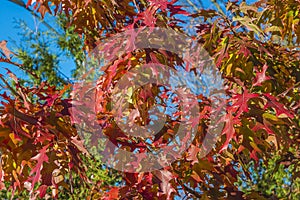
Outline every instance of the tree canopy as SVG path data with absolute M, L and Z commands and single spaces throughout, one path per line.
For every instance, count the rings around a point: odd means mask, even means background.
M 81 51 L 93 59 L 82 62 L 103 65 L 100 69 L 101 73 L 84 69 L 74 75 L 79 80 L 87 79 L 91 74 L 96 83 L 93 87 L 86 82 L 82 84 L 63 84 L 59 88 L 45 80 L 30 86 L 20 83 L 19 78 L 8 70 L 10 81 L 5 80 L 1 74 L 2 86 L 0 110 L 0 148 L 1 152 L 0 179 L 0 189 L 9 189 L 14 192 L 27 190 L 32 199 L 45 197 L 49 193 L 56 199 L 62 187 L 73 192 L 73 173 L 78 174 L 81 180 L 91 187 L 89 199 L 171 199 L 175 198 L 226 199 L 299 199 L 300 195 L 299 186 L 300 98 L 299 92 L 300 72 L 299 64 L 300 60 L 300 0 L 259 0 L 249 4 L 244 1 L 213 1 L 210 9 L 198 8 L 193 1 L 187 1 L 192 7 L 183 6 L 181 1 L 136 0 L 132 1 L 68 0 L 29 0 L 25 5 L 42 18 L 46 15 L 64 16 L 66 29 L 71 28 L 84 42 Z M 201 77 L 206 65 L 189 66 L 188 61 L 197 59 L 200 55 L 200 61 L 212 61 L 215 73 L 220 75 L 223 81 L 221 87 L 226 97 L 215 107 L 213 95 L 206 95 L 198 89 L 205 81 L 194 83 L 195 91 L 191 85 L 174 96 L 170 88 L 154 83 L 143 85 L 139 89 L 129 92 L 131 79 L 122 78 L 128 74 L 141 80 L 148 76 L 153 77 L 160 73 L 159 69 L 168 67 L 190 81 Z M 91 178 L 85 158 L 93 156 L 94 149 L 88 147 L 92 142 L 96 150 L 101 149 L 104 155 L 110 155 L 114 149 L 101 142 L 94 144 L 94 134 L 100 128 L 103 135 L 114 145 L 128 152 L 135 152 L 136 157 L 128 163 L 141 171 L 134 172 L 120 171 L 122 178 L 121 184 L 102 184 L 101 177 Z M 143 171 L 143 163 L 147 162 L 144 156 L 151 151 L 164 148 L 180 131 L 182 121 L 192 124 L 190 129 L 184 129 L 185 133 L 181 139 L 183 145 L 191 136 L 191 130 L 196 129 L 190 145 L 169 165 L 163 164 L 170 158 L 163 158 L 157 162 L 164 167 L 159 169 Z M 120 105 L 128 105 L 130 110 L 127 125 L 131 127 L 144 127 L 154 121 L 149 113 L 152 106 L 158 103 L 165 110 L 173 106 L 172 111 L 166 113 L 166 120 L 159 131 L 152 137 L 146 137 L 142 131 L 135 131 L 131 136 L 118 125 L 118 119 L 124 117 L 122 112 L 113 113 L 116 99 L 120 100 Z M 33 76 L 37 76 L 28 63 L 20 63 L 12 58 L 13 53 L 6 46 L 6 41 L 1 41 L 1 62 L 11 63 L 25 70 Z M 150 34 L 158 30 L 170 30 L 171 36 L 157 35 L 151 39 L 152 44 L 142 49 L 133 49 L 143 43 L 145 34 L 139 35 L 144 29 Z M 191 41 L 202 47 L 207 54 L 192 48 L 192 54 L 177 54 L 168 49 L 160 48 L 162 44 L 174 49 L 184 50 L 185 44 Z M 199 109 L 198 113 L 191 115 L 190 106 L 180 107 L 180 95 L 187 91 L 192 94 L 194 99 L 191 104 Z M 207 154 L 202 156 L 207 144 L 205 138 L 215 136 L 215 129 L 211 128 L 212 122 L 221 128 L 220 136 Z M 126 44 L 118 43 L 118 35 L 129 34 L 129 40 Z M 140 70 L 142 65 L 149 66 L 150 71 L 140 74 L 132 68 Z M 104 60 L 92 57 L 99 52 L 104 52 Z M 124 163 L 126 158 L 120 156 L 115 159 L 116 163 Z M 114 94 L 114 90 L 127 92 L 120 97 Z M 120 55 L 115 54 L 122 48 L 128 49 Z M 72 52 L 72 45 L 72 40 L 66 46 Z M 177 40 L 179 35 L 184 35 L 184 40 Z M 80 55 L 78 48 L 72 55 Z M 214 120 L 214 112 L 219 113 Z M 153 63 L 161 68 L 152 67 Z M 40 64 L 47 67 L 42 61 Z

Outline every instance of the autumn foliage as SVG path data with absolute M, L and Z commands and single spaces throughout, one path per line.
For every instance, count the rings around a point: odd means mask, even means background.
M 204 48 L 214 60 L 217 69 L 222 75 L 227 99 L 223 106 L 226 112 L 219 122 L 224 124 L 221 136 L 212 150 L 203 158 L 199 156 L 203 138 L 207 133 L 210 121 L 211 99 L 202 95 L 197 95 L 202 117 L 197 120 L 198 128 L 196 136 L 191 145 L 172 165 L 151 172 L 135 173 L 122 173 L 123 185 L 105 186 L 92 182 L 85 172 L 87 168 L 82 157 L 91 156 L 85 147 L 84 141 L 79 135 L 76 125 L 79 121 L 79 114 L 72 116 L 72 96 L 79 94 L 65 95 L 72 89 L 72 85 L 66 85 L 62 90 L 50 85 L 46 81 L 39 85 L 27 87 L 19 83 L 18 78 L 8 70 L 10 82 L 0 76 L 5 88 L 1 94 L 0 119 L 0 146 L 1 150 L 0 181 L 0 189 L 10 189 L 14 192 L 28 190 L 32 198 L 43 197 L 50 192 L 56 198 L 61 186 L 71 191 L 72 173 L 80 174 L 82 181 L 91 185 L 90 199 L 172 199 L 176 196 L 203 199 L 270 199 L 260 191 L 253 190 L 247 193 L 240 190 L 236 183 L 241 176 L 250 177 L 251 173 L 247 166 L 252 160 L 256 165 L 261 161 L 266 163 L 276 154 L 282 159 L 275 165 L 286 167 L 293 165 L 292 182 L 299 181 L 300 103 L 299 83 L 300 79 L 300 12 L 300 1 L 296 0 L 260 0 L 250 5 L 244 2 L 230 1 L 223 5 L 215 2 L 213 9 L 201 9 L 194 11 L 183 6 L 178 1 L 138 0 L 131 1 L 55 0 L 29 0 L 26 5 L 43 17 L 48 14 L 54 15 L 65 14 L 69 21 L 69 26 L 75 26 L 75 30 L 85 41 L 85 51 L 88 55 L 103 40 L 128 30 L 145 27 L 152 28 L 156 27 L 168 29 L 185 34 Z M 110 113 L 111 90 L 131 67 L 154 61 L 178 69 L 174 66 L 184 66 L 184 60 L 168 51 L 151 49 L 144 49 L 121 56 L 106 66 L 104 73 L 97 81 L 98 101 L 99 110 L 95 123 L 100 124 L 104 133 L 114 144 L 119 145 L 130 151 L 141 150 L 141 146 L 147 146 L 146 142 L 128 136 L 117 127 Z M 166 94 L 160 93 L 156 85 L 149 85 L 144 92 L 138 92 L 132 95 L 132 101 L 139 105 L 141 120 L 135 123 L 147 123 L 147 108 L 153 104 L 156 95 L 163 101 L 170 97 Z M 177 119 L 173 115 L 151 144 L 158 146 L 173 136 L 176 132 Z M 22 66 L 10 59 L 11 52 L 1 43 L 2 56 L 0 61 Z M 300 194 L 299 187 L 291 187 L 290 192 L 297 198 Z M 197 69 L 184 67 L 187 72 L 201 74 Z M 82 89 L 80 95 L 87 95 L 89 89 Z

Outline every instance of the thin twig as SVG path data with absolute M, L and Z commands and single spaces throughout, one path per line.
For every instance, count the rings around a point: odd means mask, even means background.
M 38 15 L 32 10 L 30 8 L 26 7 L 25 3 L 20 0 L 7 0 L 25 9 L 31 13 L 34 17 L 38 18 L 40 22 L 41 22 L 48 28 L 54 32 L 55 34 L 60 35 L 62 35 L 57 31 L 49 24 L 45 21 L 44 20 L 43 18 Z

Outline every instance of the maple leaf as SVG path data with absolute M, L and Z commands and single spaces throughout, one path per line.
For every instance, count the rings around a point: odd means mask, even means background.
M 36 160 L 37 162 L 37 163 L 30 173 L 30 175 L 33 175 L 35 173 L 34 177 L 33 178 L 31 187 L 31 191 L 33 191 L 35 184 L 36 183 L 40 180 L 41 176 L 41 171 L 43 168 L 43 164 L 44 162 L 48 162 L 47 150 L 49 146 L 48 144 L 41 149 L 39 154 L 30 159 L 32 160 Z
M 219 121 L 223 121 L 225 124 L 222 134 L 223 136 L 224 134 L 226 135 L 226 139 L 219 152 L 221 152 L 227 148 L 231 140 L 234 136 L 235 132 L 234 126 L 232 125 L 236 124 L 239 124 L 239 120 L 235 118 L 233 118 L 232 110 L 229 110 L 227 114 L 223 116 L 221 120 Z
M 237 116 L 236 114 L 235 118 L 238 118 L 242 113 L 247 112 L 249 111 L 248 106 L 248 101 L 252 98 L 260 97 L 259 96 L 259 94 L 257 94 L 249 93 L 247 89 L 245 88 L 244 87 L 244 92 L 241 94 L 237 94 L 233 96 L 233 99 L 232 97 L 234 104 L 233 102 L 232 108 L 233 108 L 237 111 L 238 109 Z
M 197 156 L 201 149 L 201 148 L 198 147 L 192 144 L 189 148 L 188 150 L 188 154 L 187 159 L 188 161 L 192 161 L 192 164 L 196 163 L 198 161 L 198 157 Z
M 140 17 L 137 19 L 143 20 L 144 24 L 149 27 L 154 27 L 157 19 L 156 20 L 155 15 L 157 8 L 153 6 L 150 7 L 146 9 L 148 10 L 146 10 L 138 15 Z M 150 30 L 152 30 L 151 28 Z
M 85 147 L 84 146 L 84 140 L 79 140 L 77 135 L 75 138 L 75 136 L 73 137 L 71 137 L 71 141 L 78 149 L 79 150 L 84 153 L 88 155 L 89 155 L 89 154 Z
M 261 86 L 264 81 L 269 80 L 270 80 L 270 77 L 268 76 L 266 76 L 266 72 L 268 68 L 269 67 L 265 64 L 262 69 L 262 72 L 258 72 L 258 71 L 256 68 L 257 73 L 256 71 L 256 75 L 253 86 Z

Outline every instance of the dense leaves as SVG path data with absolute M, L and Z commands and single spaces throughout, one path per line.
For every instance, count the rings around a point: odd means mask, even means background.
M 171 199 L 178 195 L 182 198 L 225 199 L 256 199 L 279 198 L 288 193 L 288 198 L 295 199 L 299 198 L 299 150 L 300 134 L 299 103 L 300 97 L 299 89 L 300 73 L 299 68 L 300 2 L 296 0 L 270 1 L 261 0 L 249 5 L 235 1 L 231 1 L 222 6 L 215 4 L 215 10 L 201 10 L 191 14 L 175 1 L 85 1 L 65 0 L 61 1 L 37 0 L 36 2 L 28 1 L 27 5 L 32 7 L 43 16 L 48 12 L 52 14 L 64 13 L 75 28 L 74 31 L 84 37 L 86 48 L 89 52 L 97 45 L 97 41 L 132 28 L 149 27 L 171 28 L 176 31 L 190 33 L 189 37 L 202 45 L 214 59 L 216 66 L 224 78 L 227 96 L 226 105 L 226 114 L 220 120 L 224 125 L 221 136 L 211 152 L 204 158 L 199 156 L 203 138 L 208 134 L 209 116 L 212 99 L 197 95 L 203 116 L 198 120 L 199 128 L 193 143 L 185 153 L 170 166 L 151 172 L 122 174 L 124 185 L 111 187 L 96 184 L 91 196 L 96 199 L 143 199 Z M 82 118 L 71 118 L 69 111 L 71 106 L 69 99 L 62 98 L 63 91 L 59 91 L 46 83 L 30 88 L 20 85 L 17 78 L 9 71 L 16 87 L 9 87 L 9 83 L 3 79 L 11 93 L 2 93 L 0 133 L 1 145 L 1 158 L 0 187 L 4 188 L 3 181 L 9 181 L 13 190 L 29 189 L 33 197 L 38 194 L 43 197 L 47 188 L 52 188 L 53 196 L 57 196 L 59 186 L 70 187 L 65 181 L 72 172 L 80 173 L 83 181 L 87 181 L 82 155 L 89 156 L 80 139 L 74 125 L 81 120 L 90 120 L 89 116 Z M 174 67 L 181 66 L 188 72 L 198 74 L 199 70 L 187 67 L 179 56 L 159 49 L 143 49 L 136 52 L 130 52 L 117 58 L 106 66 L 104 73 L 97 81 L 97 119 L 94 123 L 100 124 L 105 135 L 115 144 L 132 151 L 136 150 L 141 151 L 146 142 L 126 135 L 115 123 L 110 112 L 111 90 L 129 69 L 151 61 Z M 159 96 L 162 102 L 168 98 L 167 91 L 160 92 L 154 84 L 144 88 L 144 92 L 136 92 L 127 100 L 141 112 L 139 124 L 144 125 L 149 119 L 146 109 L 153 104 L 154 97 Z M 170 118 L 152 145 L 156 148 L 173 136 L 180 112 L 170 113 Z M 273 192 L 272 187 L 263 191 L 258 187 L 266 187 L 271 168 L 276 173 L 271 186 L 282 183 L 283 171 L 288 172 L 286 183 L 290 187 L 283 191 Z M 261 183 L 256 187 L 243 189 L 241 181 L 254 180 L 253 175 L 260 164 L 264 174 L 260 175 Z M 2 41 L 0 50 L 4 53 L 1 61 L 10 62 L 10 52 Z M 185 18 L 194 19 L 198 24 L 191 27 L 192 31 L 182 27 L 182 23 L 190 23 Z M 80 95 L 88 95 L 88 89 L 82 89 Z M 280 160 L 271 161 L 275 154 Z M 254 163 L 254 167 L 247 164 Z
M 1 133 L 2 169 L 5 173 L 1 177 L 6 181 L 10 181 L 14 183 L 11 187 L 15 190 L 24 188 L 24 184 L 29 186 L 27 188 L 32 194 L 37 183 L 40 183 L 39 190 L 45 186 L 54 186 L 53 190 L 57 189 L 60 184 L 63 184 L 62 179 L 53 182 L 51 174 L 57 169 L 62 175 L 69 174 L 71 169 L 77 170 L 81 174 L 85 171 L 83 166 L 81 165 L 80 152 L 73 137 L 77 135 L 67 116 L 69 115 L 68 110 L 69 105 L 67 100 L 61 100 L 64 90 L 59 91 L 43 83 L 41 86 L 29 89 L 22 86 L 15 82 L 16 85 L 15 98 L 8 96 L 6 92 L 2 94 L 1 125 Z M 54 191 L 55 196 L 58 193 Z

